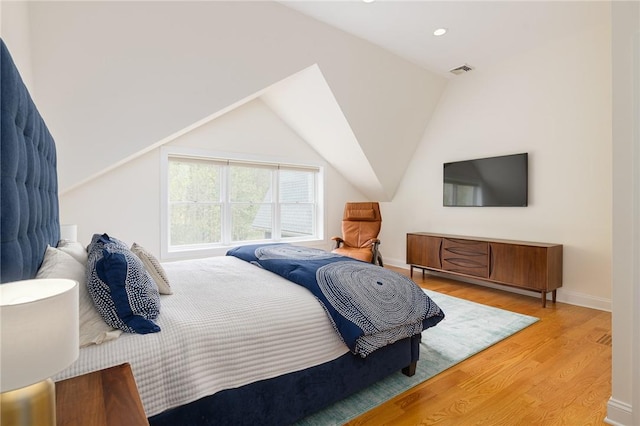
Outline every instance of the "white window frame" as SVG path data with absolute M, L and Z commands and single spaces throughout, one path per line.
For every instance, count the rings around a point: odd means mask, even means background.
M 324 194 L 324 166 L 317 164 L 285 162 L 279 159 L 253 156 L 245 154 L 218 152 L 182 147 L 162 147 L 160 151 L 161 163 L 160 172 L 161 188 L 160 201 L 161 223 L 160 235 L 161 247 L 160 258 L 165 260 L 223 255 L 232 247 L 263 242 L 283 242 L 279 239 L 235 242 L 229 241 L 231 220 L 230 215 L 223 214 L 223 221 L 222 242 L 204 245 L 184 246 L 177 248 L 169 246 L 170 229 L 169 216 L 169 157 L 179 157 L 230 163 L 246 163 L 250 165 L 292 169 L 307 169 L 316 171 L 315 188 L 316 198 L 315 219 L 315 235 L 309 237 L 287 238 L 283 241 L 304 245 L 315 246 L 321 245 L 326 246 L 325 232 L 326 226 L 326 216 Z M 280 231 L 279 198 L 277 180 L 274 173 L 273 189 L 274 215 L 274 233 L 279 235 Z M 223 173 L 223 210 L 228 210 L 232 204 L 228 203 L 226 173 Z

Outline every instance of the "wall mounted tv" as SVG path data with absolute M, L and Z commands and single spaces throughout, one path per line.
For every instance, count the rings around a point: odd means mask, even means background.
M 496 207 L 523 207 L 528 205 L 528 153 L 517 154 L 445 163 L 443 169 L 443 206 Z

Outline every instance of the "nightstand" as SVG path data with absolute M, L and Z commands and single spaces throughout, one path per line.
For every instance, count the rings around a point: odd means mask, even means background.
M 140 399 L 135 381 L 129 364 L 124 364 L 76 377 L 55 383 L 57 426 L 98 426 L 125 425 L 130 426 L 149 425 Z

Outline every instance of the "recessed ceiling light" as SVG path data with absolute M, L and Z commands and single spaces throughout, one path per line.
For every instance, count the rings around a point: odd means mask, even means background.
M 433 33 L 434 36 L 441 36 L 447 33 L 447 29 L 445 28 L 437 28 Z
M 361 0 L 366 3 L 371 3 L 375 1 L 376 0 Z

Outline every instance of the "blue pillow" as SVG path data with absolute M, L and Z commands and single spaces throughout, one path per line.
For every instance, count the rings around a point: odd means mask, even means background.
M 100 314 L 107 324 L 127 332 L 145 334 L 160 331 L 160 327 L 151 320 L 158 317 L 160 306 L 159 292 L 156 284 L 146 270 L 140 259 L 128 249 L 127 245 L 120 241 L 105 234 L 95 234 L 88 248 L 87 281 L 87 288 Z

